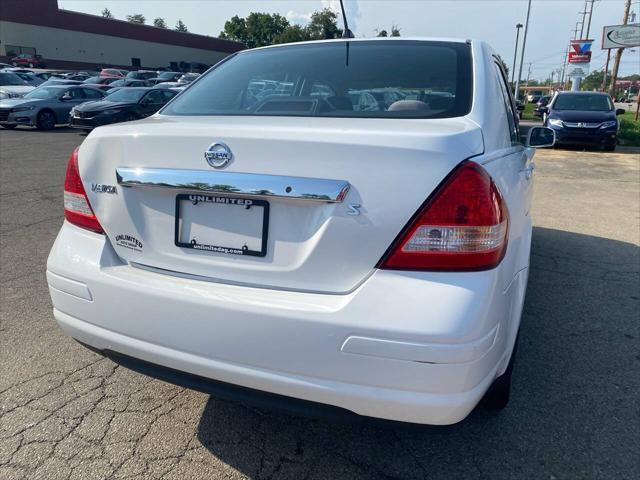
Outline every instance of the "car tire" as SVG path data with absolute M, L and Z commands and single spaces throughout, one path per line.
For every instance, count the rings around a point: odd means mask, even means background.
M 18 126 L 17 125 L 9 124 L 5 125 L 3 125 L 1 126 L 5 129 L 10 129 L 8 130 L 14 129 Z
M 34 64 L 33 63 L 29 63 L 28 66 L 30 68 L 34 68 Z
M 495 379 L 483 398 L 482 402 L 485 407 L 491 410 L 503 410 L 508 404 L 510 397 L 512 378 L 519 337 L 519 334 L 516 339 L 509 363 L 504 373 L 499 377 Z
M 611 152 L 615 151 L 616 147 L 616 145 L 608 145 L 603 147 L 604 151 L 609 152 Z
M 56 123 L 55 116 L 53 112 L 49 110 L 43 110 L 38 114 L 36 124 L 37 129 L 42 130 L 50 130 L 54 128 Z

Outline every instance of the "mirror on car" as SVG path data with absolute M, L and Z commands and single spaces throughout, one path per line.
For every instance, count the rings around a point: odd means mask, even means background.
M 622 115 L 626 113 L 626 110 L 624 109 L 617 109 L 616 111 L 616 115 Z
M 72 96 L 71 95 L 67 93 L 68 94 L 64 94 L 60 99 L 62 101 L 68 101 L 72 100 Z
M 556 136 L 555 131 L 549 128 L 545 127 L 532 127 L 529 131 L 527 138 L 526 146 L 536 148 L 550 147 L 554 145 L 556 140 Z

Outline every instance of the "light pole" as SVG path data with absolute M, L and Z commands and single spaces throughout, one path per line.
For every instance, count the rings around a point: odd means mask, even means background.
M 515 75 L 516 63 L 519 38 L 520 30 L 523 26 L 520 22 L 516 26 L 517 31 L 516 38 L 514 54 L 513 65 L 511 79 L 511 83 L 513 86 Z
M 519 93 L 520 81 L 522 75 L 522 71 L 525 52 L 526 43 L 528 31 L 529 22 L 531 7 L 531 0 L 528 1 L 528 6 L 524 32 L 523 43 L 521 52 L 521 56 L 518 75 L 515 88 L 515 95 L 516 101 L 519 97 Z

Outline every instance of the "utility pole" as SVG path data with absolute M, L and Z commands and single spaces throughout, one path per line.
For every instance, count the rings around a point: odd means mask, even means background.
M 590 2 L 590 7 L 588 17 L 588 21 L 586 33 L 585 38 L 588 39 L 589 37 L 590 30 L 592 17 L 595 0 L 588 0 L 589 4 Z
M 515 91 L 515 95 L 516 101 L 519 97 L 520 80 L 522 76 L 522 71 L 524 59 L 526 43 L 528 31 L 530 15 L 531 7 L 531 0 L 529 0 L 528 5 L 523 42 L 521 53 L 521 57 L 520 61 L 518 77 L 516 82 Z
M 583 12 L 579 12 L 579 14 L 582 14 L 582 18 L 580 34 L 580 38 L 581 40 L 585 38 L 583 35 L 584 33 L 584 27 L 587 11 L 587 0 L 585 0 L 584 10 Z
M 609 94 L 612 95 L 615 90 L 615 86 L 617 79 L 620 63 L 624 48 L 619 48 L 616 53 L 614 60 L 614 63 L 611 76 L 611 82 L 609 86 Z M 631 0 L 626 0 L 624 12 L 623 17 L 623 23 L 625 26 L 628 22 L 629 13 L 631 5 Z
M 517 55 L 518 46 L 520 30 L 523 26 L 520 22 L 516 26 L 517 31 L 516 38 L 514 54 L 513 65 L 511 77 L 511 84 L 515 83 L 514 82 L 516 65 Z

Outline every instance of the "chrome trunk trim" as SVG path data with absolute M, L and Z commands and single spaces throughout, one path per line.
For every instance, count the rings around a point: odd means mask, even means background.
M 176 169 L 118 167 L 116 171 L 117 183 L 123 187 L 135 187 L 162 188 L 211 194 L 236 196 L 292 199 L 328 203 L 341 203 L 348 193 L 350 185 L 347 181 L 339 180 L 243 173 Z

